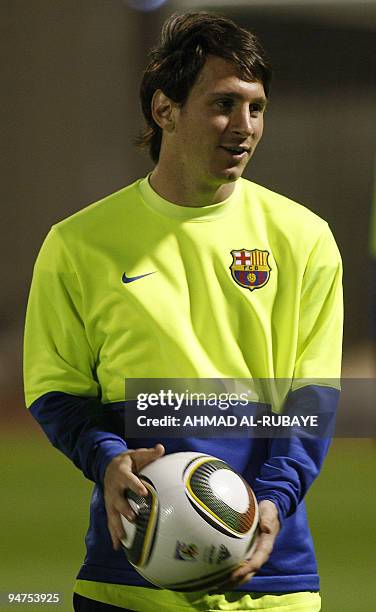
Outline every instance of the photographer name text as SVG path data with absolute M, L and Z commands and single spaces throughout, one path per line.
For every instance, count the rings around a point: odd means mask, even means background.
M 233 415 L 217 415 L 187 416 L 183 418 L 169 415 L 165 415 L 161 417 L 148 417 L 144 415 L 137 416 L 137 425 L 140 427 L 164 427 L 168 428 L 193 427 L 252 427 L 269 428 L 280 427 L 284 428 L 303 427 L 318 427 L 318 415 L 301 416 L 279 415 L 274 414 L 272 415 L 264 415 L 256 417 L 253 415 L 244 415 L 240 417 Z

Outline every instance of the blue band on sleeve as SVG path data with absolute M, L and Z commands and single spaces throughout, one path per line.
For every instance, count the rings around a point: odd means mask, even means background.
M 91 480 L 102 483 L 106 467 L 113 457 L 127 449 L 126 441 L 118 434 L 122 429 L 123 417 L 122 404 L 103 405 L 97 398 L 78 397 L 61 392 L 50 392 L 37 399 L 30 407 L 30 411 L 44 431 L 52 444 L 62 452 Z
M 280 521 L 290 516 L 296 511 L 298 504 L 302 501 L 310 486 L 319 473 L 324 460 L 329 448 L 331 437 L 305 436 L 278 437 L 270 440 L 270 450 L 268 459 L 264 462 L 259 475 L 256 479 L 253 488 L 258 500 L 268 499 L 276 504 L 279 513 Z M 292 392 L 287 400 L 285 408 L 286 412 L 293 413 L 299 405 L 310 407 L 314 406 L 318 413 L 330 415 L 333 420 L 339 397 L 339 391 L 330 387 L 323 387 L 316 385 L 311 385 Z

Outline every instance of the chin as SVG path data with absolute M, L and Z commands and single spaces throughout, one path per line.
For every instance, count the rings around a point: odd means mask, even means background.
M 238 178 L 240 178 L 245 168 L 235 167 L 230 167 L 232 168 L 218 169 L 215 171 L 211 172 L 212 183 L 218 188 L 222 185 L 230 184 L 236 182 Z
M 243 169 L 237 168 L 230 168 L 225 170 L 222 174 L 222 178 L 228 183 L 234 182 L 235 181 L 242 176 L 242 175 L 244 168 Z

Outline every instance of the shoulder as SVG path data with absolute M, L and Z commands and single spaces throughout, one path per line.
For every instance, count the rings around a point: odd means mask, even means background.
M 55 224 L 54 228 L 62 237 L 66 237 L 84 232 L 89 232 L 108 227 L 113 229 L 114 225 L 119 218 L 124 216 L 125 212 L 129 215 L 132 209 L 132 204 L 136 204 L 139 199 L 138 185 L 141 179 L 133 183 L 87 206 L 70 216 Z
M 275 252 L 285 257 L 287 252 L 291 253 L 295 258 L 299 258 L 302 262 L 306 261 L 314 254 L 320 253 L 322 257 L 338 262 L 340 258 L 337 245 L 327 222 L 305 206 L 289 198 L 250 181 L 242 178 L 244 205 L 248 213 L 256 223 L 261 224 Z
M 335 241 L 327 222 L 318 215 L 305 206 L 287 197 L 248 180 L 242 178 L 244 203 L 250 215 L 258 215 L 258 221 L 262 222 L 270 239 L 278 243 L 279 247 L 285 247 L 287 242 L 294 251 L 299 253 L 306 258 L 312 250 L 320 243 L 325 242 L 330 243 L 333 249 L 337 249 Z
M 328 228 L 327 222 L 304 205 L 293 200 L 283 195 L 250 181 L 246 179 L 242 179 L 244 191 L 249 204 L 256 203 L 262 210 L 271 223 L 276 225 L 280 225 L 286 229 L 290 228 L 294 230 L 308 228 L 320 234 Z
M 99 253 L 103 247 L 109 248 L 114 242 L 123 240 L 125 224 L 129 224 L 135 218 L 140 207 L 140 199 L 138 185 L 141 179 L 121 189 L 84 208 L 70 216 L 58 222 L 52 226 L 43 243 L 36 262 L 38 267 L 50 268 L 54 266 L 65 270 L 74 269 L 74 261 L 77 257 L 82 261 L 91 261 L 95 252 Z

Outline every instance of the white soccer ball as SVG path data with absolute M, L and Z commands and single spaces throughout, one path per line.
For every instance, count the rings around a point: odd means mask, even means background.
M 155 585 L 165 588 L 182 591 L 201 590 L 215 587 L 226 581 L 233 570 L 244 560 L 251 557 L 257 533 L 258 517 L 257 501 L 251 488 L 226 462 L 212 456 L 195 452 L 181 452 L 163 456 L 143 469 L 139 475 L 149 492 L 147 497 L 139 497 L 131 491 L 127 491 L 127 496 L 138 517 L 133 523 L 121 516 L 126 535 L 122 542 L 128 560 L 142 576 Z

